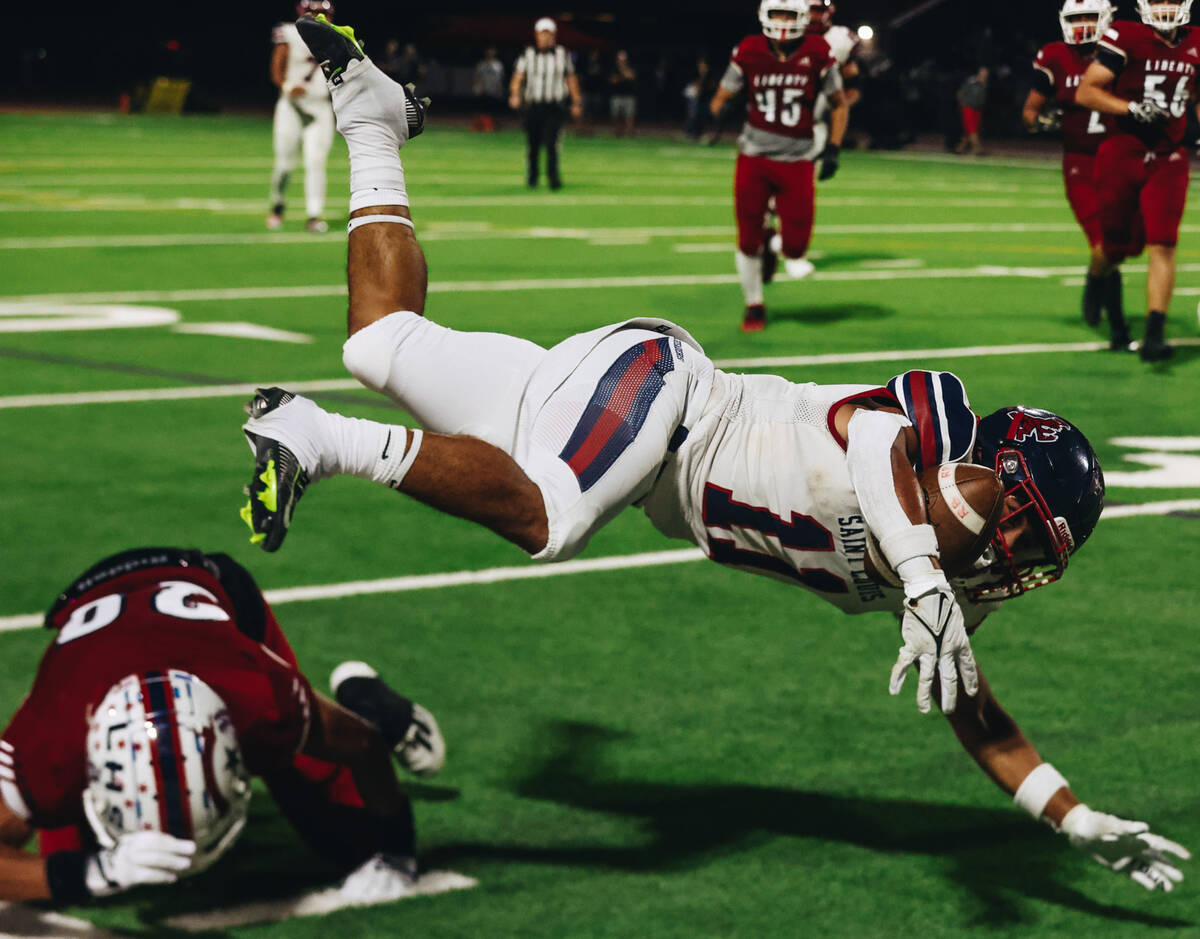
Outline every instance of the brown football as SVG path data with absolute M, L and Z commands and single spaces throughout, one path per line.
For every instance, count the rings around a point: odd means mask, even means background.
M 936 534 L 940 550 L 940 563 L 947 576 L 953 578 L 969 573 L 975 560 L 983 553 L 994 534 L 1003 510 L 1003 484 L 993 471 L 985 466 L 961 463 L 950 463 L 923 470 L 918 477 L 923 490 L 927 517 Z M 879 575 L 878 579 L 898 587 L 899 580 L 882 559 L 877 543 L 872 539 L 869 545 L 868 568 Z
M 1003 507 L 1003 484 L 997 475 L 985 465 L 961 464 L 945 464 L 927 469 L 919 474 L 919 480 L 924 491 L 927 517 L 936 534 L 940 550 L 940 563 L 948 577 L 958 577 L 970 572 L 973 564 L 988 546 L 999 523 Z

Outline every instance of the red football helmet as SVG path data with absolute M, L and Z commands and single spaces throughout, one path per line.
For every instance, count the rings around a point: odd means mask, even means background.
M 319 14 L 325 15 L 327 19 L 332 19 L 334 14 L 334 8 L 331 0 L 299 0 L 296 9 L 297 16 L 311 15 L 315 16 Z
M 808 33 L 823 34 L 833 25 L 833 18 L 836 8 L 832 0 L 810 0 L 809 6 L 810 18 L 807 29 Z

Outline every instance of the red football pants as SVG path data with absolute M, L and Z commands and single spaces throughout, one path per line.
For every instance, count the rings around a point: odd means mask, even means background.
M 1186 151 L 1182 147 L 1166 153 L 1153 153 L 1133 136 L 1121 134 L 1105 139 L 1097 153 L 1095 169 L 1104 251 L 1112 262 L 1141 254 L 1146 244 L 1175 247 L 1185 205 L 1189 181 L 1189 165 Z
M 1095 174 L 1095 156 L 1090 154 L 1064 153 L 1062 167 L 1066 196 L 1074 214 L 1090 245 L 1100 244 L 1102 240 L 1098 195 Z
M 806 254 L 811 240 L 815 214 L 814 164 L 810 161 L 787 162 L 739 154 L 736 164 L 734 186 L 734 207 L 738 230 L 738 250 L 745 255 L 756 255 L 761 251 L 764 241 L 764 224 L 770 198 L 775 197 L 775 208 L 779 218 L 784 258 L 801 258 Z

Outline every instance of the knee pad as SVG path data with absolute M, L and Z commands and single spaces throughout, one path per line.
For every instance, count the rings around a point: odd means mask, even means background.
M 408 333 L 417 326 L 428 322 L 411 311 L 399 311 L 374 322 L 349 337 L 343 346 L 343 363 L 348 372 L 366 387 L 383 394 L 387 394 L 393 364 L 398 347 Z

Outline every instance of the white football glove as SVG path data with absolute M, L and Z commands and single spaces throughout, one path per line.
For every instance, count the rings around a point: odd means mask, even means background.
M 93 897 L 105 897 L 144 885 L 173 883 L 191 867 L 196 849 L 194 841 L 179 839 L 159 831 L 142 831 L 122 836 L 114 848 L 102 849 L 88 858 L 85 873 L 85 884 Z
M 1128 109 L 1128 114 L 1140 123 L 1150 123 L 1168 118 L 1170 115 L 1168 110 L 1153 100 L 1148 99 L 1141 101 L 1130 101 Z
M 441 770 L 445 762 L 446 744 L 435 719 L 429 711 L 413 701 L 412 708 L 412 721 L 404 738 L 395 748 L 396 756 L 405 768 L 416 775 L 431 776 Z
M 1167 853 L 1183 860 L 1190 859 L 1191 853 L 1181 845 L 1150 832 L 1147 823 L 1124 819 L 1105 813 L 1094 811 L 1083 803 L 1071 809 L 1063 819 L 1060 831 L 1067 836 L 1072 846 L 1088 854 L 1099 863 L 1131 879 L 1149 890 L 1161 889 L 1168 892 L 1183 879 L 1183 873 L 1167 857 Z
M 932 686 L 935 670 L 940 674 L 942 711 L 950 714 L 956 707 L 959 674 L 969 697 L 978 692 L 978 673 L 964 624 L 964 618 L 952 588 L 939 569 L 929 576 L 905 585 L 906 595 L 900 633 L 904 642 L 892 671 L 889 689 L 892 695 L 898 694 L 913 663 L 918 665 L 917 705 L 922 714 L 931 711 Z

